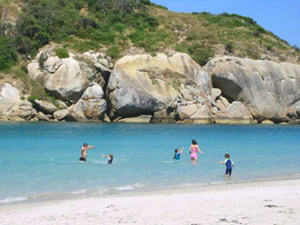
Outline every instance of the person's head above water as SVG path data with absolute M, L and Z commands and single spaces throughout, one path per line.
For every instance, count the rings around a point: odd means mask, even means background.
M 113 155 L 111 154 L 109 154 L 109 156 L 112 160 L 113 159 Z
M 230 154 L 225 154 L 225 156 L 226 160 L 228 158 L 230 158 Z
M 88 145 L 89 144 L 85 143 L 84 142 L 83 147 L 87 147 Z
M 176 153 L 180 150 L 178 149 L 179 148 L 175 149 L 175 153 Z
M 194 139 L 193 141 L 192 139 L 192 144 L 195 145 L 197 145 L 197 141 Z

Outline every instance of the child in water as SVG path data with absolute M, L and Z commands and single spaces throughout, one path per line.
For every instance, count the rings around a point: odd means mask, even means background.
M 225 154 L 225 160 L 223 161 L 218 162 L 221 164 L 225 164 L 226 166 L 225 176 L 228 177 L 230 177 L 232 172 L 232 169 L 234 164 L 230 158 L 230 155 L 229 154 Z
M 111 154 L 107 155 L 109 156 L 102 154 L 101 156 L 108 159 L 107 165 L 108 164 L 112 164 L 113 160 L 113 155 Z
M 180 161 L 180 157 L 184 150 L 183 146 L 181 150 L 177 149 L 175 149 L 175 153 L 173 158 L 175 162 L 179 162 Z

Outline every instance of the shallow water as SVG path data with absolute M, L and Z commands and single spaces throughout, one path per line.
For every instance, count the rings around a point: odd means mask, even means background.
M 18 123 L 2 122 L 0 126 L 0 142 L 2 146 L 0 150 L 0 204 L 57 194 L 63 194 L 78 195 L 90 193 L 97 194 L 114 193 L 131 190 L 150 189 L 193 185 L 211 182 L 227 182 L 223 175 L 225 169 L 224 165 L 219 165 L 218 161 L 224 160 L 224 153 L 230 153 L 235 164 L 232 180 L 242 180 L 262 178 L 281 175 L 300 174 L 300 126 L 253 125 L 249 126 L 194 125 L 123 124 L 85 123 Z M 193 165 L 189 160 L 188 149 L 192 139 L 197 139 L 200 147 L 205 153 L 199 157 L 198 165 Z M 88 159 L 86 163 L 79 162 L 80 151 L 83 141 L 98 147 L 88 152 Z M 179 163 L 172 163 L 175 148 L 186 147 Z M 114 164 L 108 166 L 100 154 L 114 154 Z

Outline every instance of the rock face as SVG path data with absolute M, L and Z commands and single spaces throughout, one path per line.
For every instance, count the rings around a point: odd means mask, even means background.
M 52 103 L 47 101 L 37 100 L 34 101 L 35 107 L 36 108 L 40 111 L 46 114 L 52 114 L 56 111 L 58 110 L 56 106 Z
M 56 120 L 62 120 L 68 117 L 69 115 L 69 111 L 67 109 L 63 109 L 63 110 L 56 111 L 53 115 Z
M 212 123 L 212 112 L 211 114 L 212 109 L 211 104 L 207 102 L 203 103 L 182 104 L 177 107 L 177 112 L 180 120 L 184 120 L 185 122 L 198 123 Z
M 30 120 L 34 118 L 37 114 L 36 110 L 32 106 L 31 102 L 23 100 L 20 99 L 20 91 L 8 83 L 3 83 L 5 84 L 0 84 L 0 114 L 9 120 Z
M 106 101 L 102 98 L 104 97 L 104 93 L 100 85 L 96 83 L 91 83 L 90 86 L 86 90 L 79 101 L 74 105 L 72 105 L 69 109 L 70 114 L 75 120 L 80 121 L 90 121 L 88 120 L 97 121 L 102 121 L 104 118 L 107 107 Z
M 107 94 L 111 102 L 112 111 L 110 116 L 115 117 L 119 116 L 124 117 L 133 117 L 141 115 L 149 115 L 167 108 L 170 103 L 177 100 L 180 94 L 180 90 L 181 86 L 196 86 L 201 90 L 203 94 L 210 94 L 211 88 L 212 88 L 210 76 L 186 54 L 181 53 L 177 53 L 170 57 L 164 54 L 159 54 L 153 57 L 149 55 L 145 55 L 125 56 L 116 63 L 108 82 Z
M 36 111 L 33 107 L 31 103 L 31 102 L 23 100 L 20 100 L 22 101 L 18 101 L 8 112 L 8 115 L 13 118 L 20 118 L 26 120 L 30 120 L 37 116 L 37 112 Z
M 20 94 L 19 90 L 8 83 L 3 83 L 5 84 L 0 84 L 0 113 L 4 113 L 12 107 L 18 102 L 20 101 Z
M 88 86 L 89 82 L 95 82 L 105 85 L 104 79 L 100 72 L 98 72 L 95 66 L 97 62 L 97 57 L 91 53 L 87 53 L 83 55 L 76 55 L 70 54 L 70 57 L 61 59 L 55 55 L 53 48 L 47 48 L 46 50 L 42 51 L 38 54 L 36 59 L 31 62 L 28 66 L 29 74 L 31 78 L 40 82 L 48 93 L 53 96 L 64 101 L 75 102 L 80 99 L 81 96 Z M 104 65 L 101 69 L 105 70 Z M 106 71 L 105 75 L 107 75 L 108 71 Z
M 287 117 L 287 108 L 295 104 L 300 98 L 300 66 L 298 65 L 286 63 L 277 63 L 269 61 L 254 60 L 231 57 L 221 57 L 212 59 L 206 66 L 205 69 L 211 74 L 214 87 L 221 89 L 224 97 L 232 101 L 238 101 L 243 102 L 255 118 L 268 119 L 276 122 L 285 121 Z
M 253 123 L 253 118 L 250 112 L 249 111 L 242 102 L 239 102 L 235 101 L 231 104 L 227 105 L 225 109 L 222 109 L 222 110 L 215 113 L 214 117 L 215 123 L 220 124 L 249 124 Z

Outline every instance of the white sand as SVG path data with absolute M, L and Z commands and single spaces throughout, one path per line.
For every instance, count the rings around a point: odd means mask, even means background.
M 169 190 L 123 196 L 108 197 L 59 201 L 54 202 L 30 203 L 0 206 L 0 225 L 24 225 L 28 224 L 49 225 L 82 225 L 91 224 L 96 225 L 133 224 L 152 225 L 156 224 L 189 225 L 220 225 L 224 224 L 233 225 L 237 224 L 260 225 L 300 225 L 300 179 L 291 180 L 271 181 L 237 184 L 209 186 L 203 187 Z

